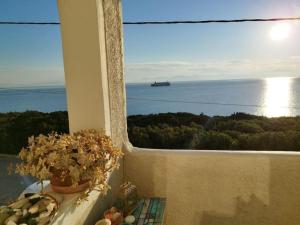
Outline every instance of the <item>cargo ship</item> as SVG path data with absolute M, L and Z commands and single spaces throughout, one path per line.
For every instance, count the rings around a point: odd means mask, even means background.
M 168 82 L 156 82 L 156 81 L 150 85 L 153 87 L 166 86 L 170 86 L 171 85 L 170 82 L 166 81 Z

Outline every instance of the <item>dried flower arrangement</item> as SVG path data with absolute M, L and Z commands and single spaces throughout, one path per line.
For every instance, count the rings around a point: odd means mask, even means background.
M 23 175 L 32 175 L 41 181 L 50 179 L 52 187 L 55 191 L 61 191 L 61 189 L 56 190 L 54 187 L 61 187 L 64 193 L 65 188 L 71 188 L 70 193 L 72 193 L 84 190 L 81 197 L 86 197 L 93 190 L 97 190 L 105 195 L 109 187 L 107 180 L 109 172 L 119 167 L 119 160 L 123 154 L 121 150 L 113 145 L 111 138 L 105 135 L 104 131 L 98 132 L 95 130 L 83 130 L 72 134 L 62 134 L 52 133 L 46 136 L 42 135 L 35 137 L 30 137 L 28 141 L 28 146 L 20 151 L 19 157 L 23 162 L 16 166 L 16 173 Z

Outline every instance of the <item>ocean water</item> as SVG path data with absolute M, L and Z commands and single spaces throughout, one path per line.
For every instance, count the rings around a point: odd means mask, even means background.
M 183 82 L 171 82 L 171 86 L 159 87 L 151 87 L 150 84 L 126 84 L 127 104 L 127 115 L 158 113 L 167 112 L 190 112 L 196 114 L 203 113 L 209 115 L 229 115 L 235 112 L 243 112 L 258 115 L 262 115 L 270 117 L 285 116 L 293 116 L 300 115 L 300 78 L 270 78 L 266 79 L 207 81 Z M 64 87 L 41 87 L 37 88 L 12 88 L 0 89 L 0 112 L 35 110 L 46 112 L 61 110 L 66 110 L 66 95 Z

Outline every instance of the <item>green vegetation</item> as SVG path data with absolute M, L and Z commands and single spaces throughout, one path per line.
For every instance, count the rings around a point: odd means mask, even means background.
M 29 136 L 42 134 L 47 134 L 53 131 L 57 131 L 59 133 L 64 133 L 68 132 L 68 117 L 67 112 L 62 112 L 44 113 L 33 111 L 29 111 L 21 113 L 16 112 L 8 113 L 0 113 L 0 153 L 9 154 L 17 154 L 21 149 L 23 147 L 27 145 L 27 141 Z
M 269 118 L 241 113 L 236 113 L 230 116 L 220 116 L 210 117 L 203 114 L 197 115 L 186 113 L 162 113 L 164 114 L 138 115 L 128 117 L 128 133 L 130 141 L 134 146 L 148 148 L 175 149 L 205 149 L 218 150 L 222 149 L 226 150 L 230 149 L 235 150 L 267 150 L 300 151 L 300 117 L 289 117 Z M 44 113 L 32 111 L 21 113 L 4 113 L 0 114 L 0 153 L 13 154 L 17 154 L 21 148 L 27 144 L 27 138 L 32 135 L 45 134 L 54 131 L 60 133 L 64 133 L 68 132 L 68 121 L 67 112 L 62 112 Z
M 300 117 L 289 117 L 269 118 L 260 116 L 256 116 L 243 113 L 236 113 L 230 116 L 220 116 L 210 117 L 203 114 L 197 115 L 186 113 L 163 113 L 165 114 L 150 115 L 142 116 L 144 115 L 128 116 L 128 130 L 129 138 L 132 144 L 137 147 L 154 148 L 188 149 L 235 150 L 267 150 L 300 151 Z

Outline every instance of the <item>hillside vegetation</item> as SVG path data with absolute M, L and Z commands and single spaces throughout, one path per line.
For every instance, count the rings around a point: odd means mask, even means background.
M 163 113 L 165 114 L 150 115 L 142 116 L 144 115 L 128 116 L 128 130 L 129 138 L 132 144 L 137 147 L 156 148 L 181 149 L 188 149 L 233 150 L 269 150 L 300 151 L 300 117 L 290 117 L 268 118 L 260 116 L 256 116 L 243 113 L 236 113 L 230 116 L 220 116 L 210 117 L 203 114 L 197 115 L 186 113 Z
M 203 114 L 197 115 L 186 113 L 162 113 L 164 114 L 137 115 L 128 117 L 128 132 L 129 138 L 132 144 L 137 147 L 168 149 L 182 149 L 241 150 L 267 150 L 300 151 L 300 117 L 289 117 L 269 118 L 241 113 L 236 113 L 230 116 L 220 116 L 210 117 Z M 0 113 L 0 153 L 11 154 L 17 154 L 21 148 L 26 145 L 28 137 L 32 135 L 47 134 L 53 131 L 60 133 L 64 133 L 68 132 L 68 117 L 67 112 L 62 112 L 44 113 L 33 111 L 19 113 Z
M 0 153 L 9 154 L 17 154 L 22 147 L 26 146 L 27 142 L 29 136 L 43 134 L 47 134 L 53 131 L 57 131 L 59 133 L 64 133 L 69 132 L 68 127 L 68 117 L 67 112 L 61 112 L 45 113 L 33 111 L 26 111 L 28 112 L 17 113 L 19 112 L 5 113 L 0 113 Z

